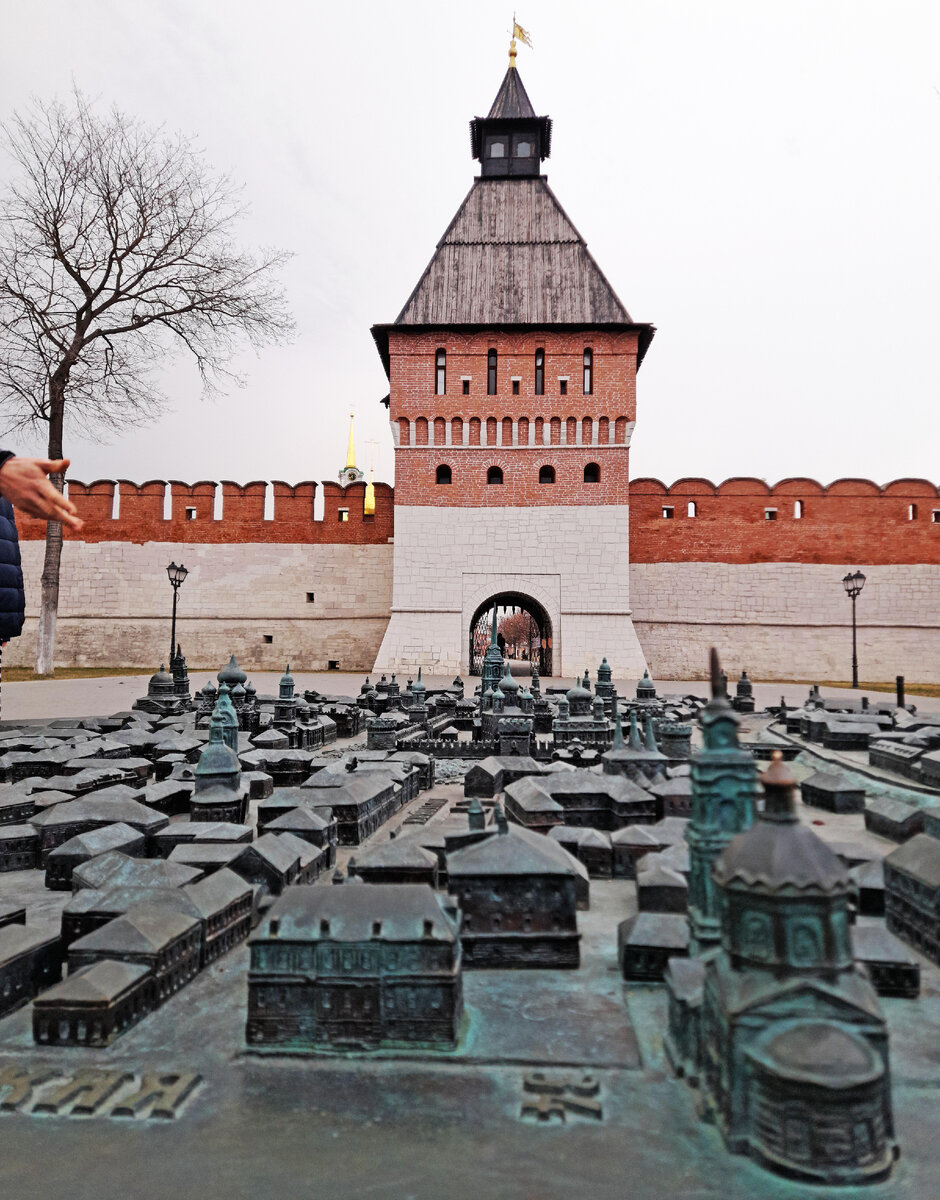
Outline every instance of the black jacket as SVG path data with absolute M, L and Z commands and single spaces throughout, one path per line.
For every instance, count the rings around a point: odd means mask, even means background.
M 25 609 L 25 598 L 19 546 L 13 507 L 5 498 L 0 497 L 0 641 L 5 641 L 20 634 L 24 623 Z M 13 455 L 9 452 L 0 451 L 0 466 Z

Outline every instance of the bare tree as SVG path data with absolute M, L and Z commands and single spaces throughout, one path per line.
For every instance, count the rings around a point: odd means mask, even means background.
M 503 636 L 507 645 L 512 648 L 512 657 L 518 657 L 520 649 L 524 650 L 527 657 L 531 658 L 534 646 L 539 642 L 539 630 L 537 624 L 528 612 L 521 612 L 508 615 L 499 622 L 498 630 Z
M 233 242 L 233 227 L 242 213 L 238 191 L 227 177 L 214 174 L 187 138 L 150 128 L 115 109 L 101 117 L 77 90 L 70 105 L 37 103 L 3 127 L 6 146 L 18 168 L 16 180 L 0 204 L 0 406 L 6 430 L 48 426 L 48 458 L 62 459 L 66 417 L 70 430 L 116 429 L 152 420 L 164 401 L 153 370 L 173 351 L 189 352 L 210 391 L 224 378 L 239 382 L 224 366 L 239 347 L 283 341 L 293 329 L 275 273 L 289 255 L 273 250 L 244 254 Z M 36 672 L 52 674 L 62 541 L 61 522 L 47 523 Z M 61 492 L 62 476 L 51 477 Z

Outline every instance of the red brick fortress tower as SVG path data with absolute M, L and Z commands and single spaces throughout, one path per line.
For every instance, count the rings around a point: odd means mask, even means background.
M 482 169 L 396 322 L 372 328 L 390 380 L 389 410 L 396 455 L 394 575 L 391 619 L 374 669 L 466 674 L 474 665 L 474 631 L 493 604 L 515 605 L 533 614 L 542 634 L 543 668 L 571 677 L 607 657 L 617 677 L 631 679 L 643 673 L 645 661 L 632 624 L 629 600 L 629 445 L 635 422 L 635 374 L 652 339 L 653 327 L 631 319 L 540 172 L 551 146 L 551 120 L 535 114 L 512 59 L 488 116 L 471 121 L 472 150 Z

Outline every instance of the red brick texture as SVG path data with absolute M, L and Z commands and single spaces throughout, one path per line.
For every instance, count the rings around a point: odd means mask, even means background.
M 628 501 L 628 450 L 624 443 L 635 414 L 637 334 L 627 332 L 489 331 L 466 333 L 401 329 L 389 333 L 390 416 L 398 431 L 396 454 L 396 496 L 398 504 L 472 507 L 493 506 L 624 504 Z M 436 394 L 436 354 L 442 348 L 446 353 L 446 390 Z M 536 395 L 535 350 L 544 349 L 544 394 Z M 586 347 L 593 354 L 592 391 L 584 393 L 583 358 Z M 496 394 L 488 395 L 488 353 L 497 350 Z M 599 483 L 584 484 L 584 468 L 589 462 L 599 465 Z M 487 485 L 487 470 L 494 465 L 504 470 L 502 486 Z M 451 466 L 452 484 L 436 485 L 436 467 Z M 539 468 L 554 467 L 556 483 L 539 485 Z M 567 379 L 567 394 L 561 395 L 560 376 Z M 445 445 L 448 421 L 453 445 Z M 568 444 L 561 446 L 563 429 Z
M 894 564 L 940 564 L 940 488 L 926 480 L 901 478 L 882 487 L 863 479 L 839 479 L 827 487 L 809 478 L 789 478 L 772 487 L 759 479 L 738 477 L 716 485 L 705 479 L 684 478 L 668 487 L 657 479 L 634 479 L 630 486 L 630 560 L 636 563 L 675 562 L 768 562 Z M 776 520 L 766 520 L 765 511 L 776 509 Z M 663 508 L 673 509 L 673 519 L 663 519 Z M 802 517 L 794 516 L 798 502 L 802 503 Z M 695 516 L 688 515 L 690 502 L 696 506 Z
M 205 481 L 191 485 L 177 481 L 149 481 L 140 485 L 126 480 L 117 481 L 119 492 L 119 516 L 112 518 L 116 480 L 98 480 L 88 485 L 76 480 L 68 480 L 68 492 L 86 526 L 78 536 L 64 529 L 65 538 L 90 542 L 125 541 L 141 544 L 150 541 L 197 543 L 382 544 L 394 535 L 394 493 L 391 485 L 375 483 L 375 515 L 363 515 L 365 483 L 356 483 L 344 489 L 337 483 L 323 482 L 324 519 L 314 520 L 314 502 L 318 485 L 309 481 L 292 486 L 280 481 L 273 481 L 273 519 L 264 520 L 266 483 L 258 480 L 242 486 L 230 481 L 222 481 L 222 513 L 219 520 L 212 519 L 217 484 Z M 45 522 L 16 514 L 21 540 L 42 540 L 45 536 Z M 170 487 L 172 518 L 163 519 L 165 488 Z M 340 521 L 339 510 L 348 509 L 348 520 Z M 195 515 L 187 520 L 187 510 L 195 509 Z

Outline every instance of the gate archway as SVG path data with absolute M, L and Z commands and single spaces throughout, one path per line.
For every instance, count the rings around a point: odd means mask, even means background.
M 491 639 L 493 610 L 496 609 L 498 631 L 507 617 L 518 615 L 530 618 L 528 625 L 522 620 L 504 628 L 510 633 L 511 641 L 501 631 L 501 647 L 511 660 L 520 664 L 535 662 L 540 676 L 552 676 L 552 625 L 546 609 L 533 598 L 522 593 L 507 591 L 492 596 L 479 605 L 472 618 L 469 631 L 469 659 L 471 675 L 481 675 L 484 655 Z

